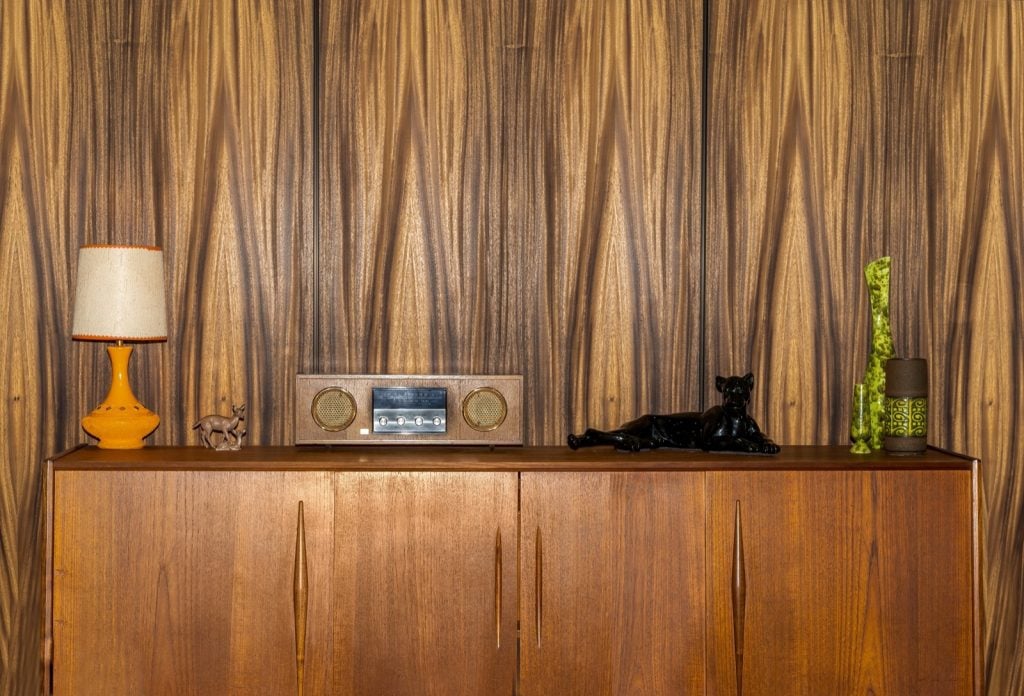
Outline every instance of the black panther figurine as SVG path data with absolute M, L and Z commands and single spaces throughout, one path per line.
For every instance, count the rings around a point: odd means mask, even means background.
M 762 454 L 777 454 L 781 448 L 762 433 L 754 420 L 746 412 L 753 384 L 753 373 L 741 377 L 716 377 L 716 389 L 723 394 L 723 403 L 700 413 L 695 412 L 666 415 L 648 414 L 627 423 L 615 430 L 607 431 L 588 429 L 581 435 L 568 435 L 568 444 L 571 449 L 600 445 L 613 445 L 617 450 L 634 451 L 664 447 Z

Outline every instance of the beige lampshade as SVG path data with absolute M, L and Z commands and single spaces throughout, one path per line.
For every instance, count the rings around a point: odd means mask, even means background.
M 73 314 L 72 333 L 74 339 L 105 341 L 152 341 L 165 340 L 167 336 L 163 262 L 163 251 L 157 247 L 105 245 L 87 245 L 80 248 L 78 263 L 77 282 Z

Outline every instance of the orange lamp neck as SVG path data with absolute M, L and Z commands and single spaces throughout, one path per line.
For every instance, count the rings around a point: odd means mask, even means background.
M 112 366 L 112 381 L 106 398 L 101 406 L 123 407 L 133 407 L 140 404 L 130 386 L 128 376 L 128 367 L 133 348 L 128 345 L 119 344 L 108 346 L 107 351 Z

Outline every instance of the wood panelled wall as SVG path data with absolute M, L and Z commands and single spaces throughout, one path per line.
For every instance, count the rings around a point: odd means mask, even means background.
M 929 358 L 933 404 L 931 441 L 984 459 L 988 693 L 1024 695 L 1024 480 L 1024 311 L 1019 306 L 1024 253 L 1024 1 L 964 1 L 646 0 L 300 0 L 213 2 L 202 0 L 0 0 L 0 357 L 0 583 L 0 694 L 35 694 L 39 673 L 39 461 L 83 438 L 77 420 L 102 397 L 110 374 L 100 346 L 69 341 L 76 248 L 87 241 L 158 244 L 166 248 L 171 336 L 166 344 L 140 345 L 133 360 L 133 384 L 141 399 L 165 418 L 153 442 L 191 445 L 194 418 L 246 400 L 251 443 L 290 444 L 292 379 L 296 371 L 517 372 L 526 377 L 526 442 L 554 445 L 585 425 L 611 426 L 642 412 L 700 408 L 714 402 L 713 375 L 753 370 L 757 381 L 753 410 L 768 433 L 783 443 L 845 443 L 850 387 L 863 371 L 869 334 L 862 265 L 882 253 L 894 256 L 892 311 L 898 353 Z

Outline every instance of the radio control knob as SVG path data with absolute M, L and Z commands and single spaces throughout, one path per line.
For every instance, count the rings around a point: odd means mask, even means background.
M 404 416 L 398 416 L 396 420 L 397 424 L 401 426 L 405 424 L 406 420 Z
M 423 424 L 423 417 L 421 416 L 416 416 L 414 420 L 416 426 L 422 426 Z
M 435 416 L 433 419 L 433 423 L 436 427 L 437 426 L 441 425 L 441 421 L 440 417 Z
M 388 419 L 386 416 L 383 416 L 379 417 L 378 422 L 381 426 L 386 426 L 388 423 Z

